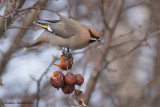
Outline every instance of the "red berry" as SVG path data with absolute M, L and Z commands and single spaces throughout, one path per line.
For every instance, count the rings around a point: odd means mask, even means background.
M 75 84 L 69 85 L 70 84 L 66 84 L 61 88 L 64 94 L 69 94 L 73 92 L 75 88 Z
M 70 72 L 67 72 L 65 75 L 65 81 L 66 83 L 71 85 L 75 83 L 76 83 L 76 78 L 74 74 Z
M 73 62 L 73 58 L 71 54 L 66 54 L 64 53 L 61 55 L 60 62 L 61 60 L 60 64 L 53 64 L 59 67 L 64 70 L 68 70 L 72 68 Z
M 78 85 L 82 85 L 84 81 L 84 79 L 82 75 L 81 74 L 77 74 L 75 75 L 76 79 L 76 83 L 74 84 Z
M 64 86 L 64 74 L 58 71 L 55 71 L 53 74 L 53 76 L 51 76 L 50 81 L 51 85 L 56 88 L 62 88 L 60 87 Z

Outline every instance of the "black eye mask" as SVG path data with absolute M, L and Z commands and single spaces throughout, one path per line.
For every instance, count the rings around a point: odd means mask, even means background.
M 89 40 L 89 44 L 90 43 L 96 42 L 96 40 Z
M 95 39 L 99 39 L 99 37 L 95 37 L 91 31 L 89 29 L 90 36 Z

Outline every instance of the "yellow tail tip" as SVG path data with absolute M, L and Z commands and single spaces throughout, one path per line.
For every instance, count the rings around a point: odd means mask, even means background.
M 24 47 L 23 51 L 26 51 L 27 49 L 27 47 Z

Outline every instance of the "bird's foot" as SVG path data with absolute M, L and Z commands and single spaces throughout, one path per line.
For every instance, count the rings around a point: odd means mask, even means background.
M 68 50 L 66 51 L 67 50 L 62 50 L 62 54 L 68 58 L 72 58 L 73 59 L 72 55 Z

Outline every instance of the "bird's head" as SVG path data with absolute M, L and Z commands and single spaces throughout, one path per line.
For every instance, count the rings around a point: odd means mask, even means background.
M 95 29 L 92 28 L 88 29 L 88 30 L 90 38 L 89 43 L 98 42 L 100 43 L 101 39 L 100 40 L 99 34 Z

